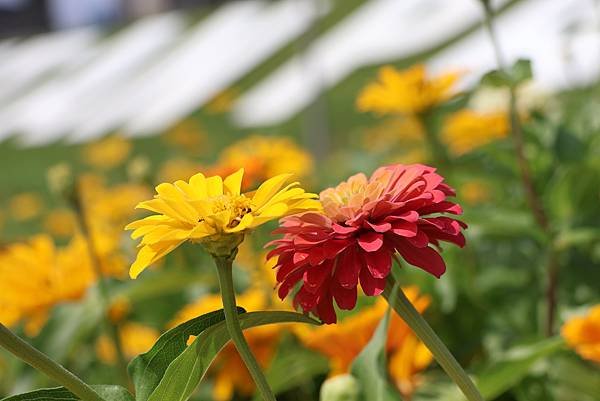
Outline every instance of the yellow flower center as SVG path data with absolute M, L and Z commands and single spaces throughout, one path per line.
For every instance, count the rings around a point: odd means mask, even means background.
M 230 195 L 220 195 L 210 199 L 212 206 L 213 213 L 215 214 L 226 211 L 231 211 L 231 219 L 228 227 L 232 228 L 238 225 L 242 217 L 247 214 L 252 212 L 254 206 L 251 200 L 243 195 L 232 196 Z

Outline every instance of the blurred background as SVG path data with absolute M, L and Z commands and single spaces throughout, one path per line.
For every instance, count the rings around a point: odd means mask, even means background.
M 369 173 L 386 163 L 425 163 L 435 165 L 457 191 L 469 227 L 467 249 L 444 251 L 449 271 L 439 282 L 418 272 L 402 271 L 407 285 L 416 285 L 433 300 L 426 315 L 465 366 L 491 377 L 487 399 L 600 401 L 600 374 L 596 365 L 553 343 L 565 319 L 600 301 L 600 0 L 77 0 L 0 0 L 0 294 L 0 320 L 93 382 L 111 382 L 119 373 L 101 369 L 116 362 L 115 350 L 95 325 L 107 315 L 133 346 L 129 358 L 148 349 L 161 331 L 208 309 L 199 301 L 217 288 L 211 268 L 193 269 L 209 262 L 185 246 L 161 266 L 133 283 L 125 278 L 135 247 L 121 228 L 134 218 L 134 204 L 151 196 L 154 184 L 188 178 L 198 172 L 224 175 L 244 166 L 248 190 L 274 173 L 293 172 L 306 188 L 318 192 L 358 172 Z M 277 344 L 264 355 L 278 367 L 291 361 L 277 356 L 291 352 L 298 360 L 289 378 L 276 378 L 282 400 L 317 399 L 320 385 L 332 373 L 331 358 L 299 334 L 263 333 L 260 342 Z M 90 313 L 99 296 L 92 273 L 73 284 L 72 271 L 47 284 L 56 263 L 48 247 L 77 259 L 90 252 L 77 243 L 82 235 L 102 259 L 110 294 L 104 309 Z M 452 399 L 439 368 L 415 363 L 394 377 L 407 400 Z M 270 287 L 274 280 L 264 268 L 262 248 L 272 228 L 259 231 L 238 262 L 244 293 L 255 290 L 251 282 L 257 273 Z M 0 397 L 49 383 L 0 353 Z M 361 92 L 378 81 L 412 102 L 421 95 L 426 107 L 389 111 L 359 102 Z M 216 371 L 196 399 L 249 399 L 248 377 L 228 380 Z M 500 62 L 516 74 L 516 112 L 522 123 L 521 144 L 510 127 L 509 90 L 490 73 Z M 496 49 L 484 24 L 484 3 L 493 10 Z M 37 281 L 25 284 L 14 273 L 14 265 L 23 263 Z M 248 295 L 251 305 L 276 307 L 270 297 L 257 301 Z M 518 367 L 508 364 L 515 349 L 522 351 Z M 25 256 L 16 257 L 13 246 L 26 243 Z M 440 89 L 434 80 L 452 76 Z M 27 296 L 40 301 L 23 304 Z M 183 309 L 194 301 L 198 309 Z

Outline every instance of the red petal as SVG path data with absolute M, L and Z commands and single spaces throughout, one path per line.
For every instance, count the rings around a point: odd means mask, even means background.
M 398 221 L 393 223 L 393 227 L 391 231 L 396 235 L 404 237 L 413 237 L 417 235 L 417 224 L 405 221 Z
M 332 292 L 335 300 L 340 309 L 347 310 L 352 310 L 356 306 L 357 298 L 357 289 L 356 287 L 348 289 L 338 286 L 334 284 L 332 287 Z
M 387 248 L 383 248 L 379 250 L 380 251 L 363 253 L 362 255 L 365 260 L 367 268 L 372 277 L 379 279 L 387 277 L 390 271 L 392 262 L 391 261 L 391 253 Z
M 407 244 L 399 242 L 397 245 L 397 249 L 401 255 L 407 262 L 428 272 L 438 278 L 445 272 L 446 268 L 445 264 L 441 256 L 433 249 L 429 247 L 417 248 Z
M 383 235 L 379 233 L 370 232 L 372 233 L 367 233 L 362 235 L 358 238 L 358 242 L 359 246 L 367 252 L 374 252 L 380 249 L 383 244 Z
M 322 296 L 319 300 L 317 306 L 317 314 L 325 324 L 332 324 L 336 322 L 336 315 L 335 310 L 333 306 L 333 300 L 331 294 L 327 293 Z
M 381 279 L 372 277 L 367 269 L 362 269 L 360 273 L 360 284 L 365 294 L 371 296 L 375 296 L 379 295 L 383 292 L 385 285 L 385 279 Z
M 365 221 L 366 226 L 369 227 L 375 231 L 375 232 L 382 233 L 389 231 L 391 229 L 392 225 L 388 222 L 372 223 L 368 221 Z
M 362 261 L 355 246 L 350 247 L 338 257 L 335 272 L 335 278 L 339 285 L 345 288 L 353 288 L 357 286 L 359 273 L 362 267 Z

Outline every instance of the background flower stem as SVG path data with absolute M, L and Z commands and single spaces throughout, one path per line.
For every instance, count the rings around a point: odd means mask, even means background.
M 26 342 L 17 336 L 2 324 L 0 322 L 0 345 L 19 358 L 39 371 L 43 373 L 63 386 L 84 401 L 104 401 L 93 389 L 72 373 Z
M 76 219 L 86 245 L 91 262 L 97 281 L 101 300 L 103 304 L 103 320 L 107 331 L 115 350 L 116 356 L 116 363 L 122 383 L 131 391 L 133 391 L 133 387 L 127 371 L 127 360 L 124 353 L 119 331 L 118 325 L 110 319 L 108 313 L 110 306 L 110 293 L 103 274 L 100 260 L 98 256 L 86 215 L 85 208 L 81 194 L 79 185 L 75 185 L 72 204 L 75 213 Z
M 232 259 L 227 257 L 219 257 L 215 256 L 214 258 L 217 269 L 226 323 L 227 329 L 236 348 L 245 364 L 255 383 L 258 391 L 261 395 L 264 401 L 277 401 L 267 382 L 265 377 L 249 347 L 246 341 L 241 328 L 238 317 L 232 273 Z
M 509 112 L 511 131 L 516 157 L 520 172 L 522 186 L 525 193 L 529 207 L 537 224 L 545 234 L 550 233 L 550 226 L 548 218 L 543 206 L 542 200 L 536 190 L 533 182 L 531 170 L 524 151 L 524 136 L 517 105 L 516 87 L 509 85 Z M 554 333 L 554 323 L 557 303 L 558 279 L 559 266 L 556 260 L 554 252 L 550 251 L 545 271 L 546 277 L 546 315 L 545 334 L 551 337 Z M 501 71 L 505 71 L 506 67 L 498 38 L 496 34 L 494 23 L 494 14 L 489 0 L 481 0 L 484 10 L 485 17 L 484 24 L 495 54 L 497 67 Z
M 431 352 L 436 360 L 448 375 L 457 385 L 469 401 L 483 401 L 484 399 L 475 385 L 448 349 L 421 315 L 414 307 L 401 288 L 398 288 L 396 297 L 392 295 L 396 281 L 390 273 L 387 280 L 383 295 L 390 305 L 407 324 Z

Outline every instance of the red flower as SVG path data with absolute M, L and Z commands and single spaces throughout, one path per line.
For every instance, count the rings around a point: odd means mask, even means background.
M 320 195 L 325 214 L 310 212 L 281 219 L 281 227 L 273 232 L 283 234 L 283 238 L 270 242 L 276 247 L 266 257 L 278 257 L 276 266 L 279 298 L 285 298 L 297 283 L 301 281 L 301 286 L 295 296 L 294 303 L 307 312 L 312 312 L 326 323 L 335 323 L 336 315 L 333 303 L 334 298 L 339 308 L 349 310 L 356 306 L 358 282 L 366 295 L 373 296 L 381 294 L 392 265 L 392 255 L 397 252 L 405 261 L 426 271 L 439 278 L 446 271 L 445 263 L 437 250 L 428 245 L 432 244 L 439 249 L 440 241 L 451 242 L 461 247 L 466 244 L 462 231 L 467 225 L 442 213 L 461 214 L 462 210 L 459 205 L 447 200 L 451 196 L 455 196 L 455 191 L 443 182 L 443 177 L 435 173 L 435 168 L 419 164 L 406 166 L 398 164 L 378 168 L 368 180 L 363 174 L 356 175 L 336 187 L 325 190 Z

